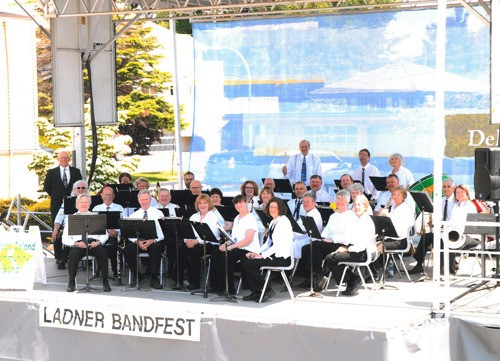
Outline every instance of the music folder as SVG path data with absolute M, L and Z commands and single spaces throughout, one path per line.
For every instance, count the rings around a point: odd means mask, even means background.
M 230 206 L 215 206 L 216 208 L 224 219 L 225 221 L 230 222 L 234 222 L 234 219 L 238 216 L 239 212 L 235 209 L 233 205 Z
M 96 214 L 74 214 L 72 215 L 68 215 L 68 235 L 72 235 L 72 236 L 88 234 L 89 235 L 106 235 L 106 215 Z
M 119 229 L 119 224 L 118 222 L 122 215 L 122 212 L 118 211 L 99 211 L 98 214 L 101 214 L 106 215 L 106 229 Z
M 305 232 L 299 225 L 295 219 L 289 214 L 286 215 L 286 216 L 289 220 L 292 226 L 292 228 L 293 232 L 301 234 L 306 234 L 306 230 Z
M 300 216 L 301 219 L 306 231 L 310 238 L 315 239 L 321 240 L 322 238 L 321 234 L 317 226 L 313 217 L 304 216 Z
M 272 217 L 266 214 L 264 211 L 260 210 L 255 210 L 257 214 L 265 228 L 268 228 L 271 221 L 272 221 Z
M 217 224 L 217 226 L 219 230 L 221 237 L 222 244 L 223 242 L 227 242 L 236 243 L 236 239 L 232 239 L 231 237 L 224 229 L 220 224 Z
M 391 217 L 370 215 L 371 218 L 375 226 L 375 231 L 378 236 L 381 236 L 394 238 L 398 238 L 398 236 L 391 219 Z
M 388 177 L 373 176 L 371 176 L 369 177 L 376 190 L 379 191 L 384 192 L 382 191 L 387 191 L 386 178 Z
M 155 221 L 153 220 L 131 219 L 121 219 L 118 221 L 120 228 L 121 234 L 123 237 L 130 238 L 145 239 L 147 240 L 152 239 L 156 239 L 157 237 Z

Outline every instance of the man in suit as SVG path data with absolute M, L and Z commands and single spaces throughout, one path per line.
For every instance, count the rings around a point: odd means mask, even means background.
M 51 198 L 50 210 L 51 212 L 52 222 L 53 224 L 63 201 L 64 197 L 71 195 L 73 184 L 77 181 L 83 179 L 79 169 L 75 167 L 69 166 L 70 157 L 68 152 L 63 151 L 58 154 L 58 166 L 49 170 L 46 175 L 44 183 L 44 191 L 48 193 Z

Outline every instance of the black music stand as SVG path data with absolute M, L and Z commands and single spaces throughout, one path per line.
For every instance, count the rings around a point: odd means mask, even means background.
M 232 204 L 233 197 L 229 197 L 223 196 L 221 200 L 221 205 L 234 208 L 233 202 Z
M 227 248 L 228 244 L 227 243 L 231 244 L 235 243 L 233 239 L 227 233 L 219 224 L 217 224 L 223 241 L 225 244 L 224 258 L 225 262 L 225 291 L 224 295 L 215 297 L 209 300 L 212 302 L 219 301 L 228 301 L 233 303 L 237 303 L 237 297 L 229 294 L 228 268 L 228 252 Z
M 106 229 L 120 229 L 119 222 L 122 216 L 122 212 L 118 211 L 98 211 L 98 214 L 102 214 L 106 215 Z M 121 275 L 122 267 L 121 262 L 121 258 L 122 250 L 120 246 L 120 235 L 118 234 L 117 238 L 119 243 L 117 245 L 119 252 L 117 252 L 117 275 L 118 277 L 116 286 L 122 286 Z M 106 247 L 106 245 L 103 246 Z
M 285 178 L 286 179 L 280 178 L 275 178 L 277 179 L 273 179 L 275 183 L 275 187 L 274 192 L 277 193 L 288 193 L 293 194 L 293 189 L 291 185 L 290 180 Z
M 198 235 L 203 241 L 203 257 L 204 261 L 203 264 L 203 268 L 204 286 L 202 292 L 204 298 L 208 298 L 207 284 L 206 279 L 207 281 L 207 268 L 206 264 L 207 260 L 206 247 L 206 242 L 220 243 L 219 241 L 215 236 L 207 223 L 193 221 L 189 221 Z M 199 293 L 199 291 L 194 291 L 190 294 L 195 294 Z
M 268 215 L 262 210 L 255 210 L 259 218 L 266 229 L 268 228 L 273 218 L 269 215 Z
M 127 218 L 131 214 L 130 209 L 134 210 L 140 208 L 140 205 L 138 201 L 138 195 L 139 191 L 129 188 L 115 192 L 114 202 L 121 205 L 125 209 Z
M 381 280 L 378 286 L 379 290 L 390 286 L 385 284 L 386 261 L 385 238 L 390 237 L 397 238 L 398 236 L 391 219 L 386 216 L 378 216 L 370 215 L 371 218 L 375 226 L 375 231 L 382 239 L 382 263 L 383 263 Z M 394 286 L 389 287 L 396 289 L 398 288 Z
M 313 217 L 305 216 L 300 216 L 300 217 L 308 235 L 310 238 L 310 291 L 298 295 L 297 297 L 313 297 L 322 298 L 325 296 L 319 292 L 314 292 L 314 284 L 313 277 L 314 279 L 313 270 L 313 239 L 321 240 L 322 238 L 321 234 L 317 226 Z
M 420 241 L 426 246 L 425 239 L 426 235 L 425 230 L 425 213 L 433 213 L 433 205 L 429 195 L 425 192 L 409 191 L 422 215 L 421 224 L 421 229 L 422 235 Z M 423 279 L 431 279 L 426 273 L 425 258 L 426 251 L 426 247 L 422 247 L 422 254 L 424 262 L 423 263 L 423 275 L 424 275 Z
M 68 235 L 76 236 L 81 235 L 86 247 L 85 251 L 86 259 L 86 283 L 84 287 L 77 292 L 87 292 L 94 291 L 101 292 L 101 290 L 90 285 L 88 250 L 89 245 L 88 240 L 88 234 L 97 235 L 106 235 L 106 215 L 94 214 L 75 214 L 73 215 L 68 215 Z
M 129 238 L 136 238 L 136 278 L 137 286 L 129 286 L 123 289 L 122 288 L 122 292 L 135 289 L 145 291 L 152 291 L 147 287 L 141 287 L 139 277 L 139 239 L 156 239 L 157 237 L 155 221 L 154 220 L 132 219 L 120 219 L 119 223 L 122 236 Z
M 190 208 L 195 208 L 194 205 L 197 196 L 193 195 L 190 190 L 173 190 L 169 193 L 171 193 L 171 198 L 172 196 L 171 202 L 176 204 L 185 209 Z
M 381 192 L 389 190 L 387 188 L 387 186 L 386 181 L 387 177 L 374 176 L 370 176 L 369 178 L 377 191 L 381 191 Z
M 184 270 L 179 269 L 179 255 L 180 239 L 195 239 L 196 237 L 193 231 L 190 221 L 183 219 L 179 217 L 171 217 L 167 218 L 159 219 L 160 226 L 162 229 L 162 231 L 166 237 L 173 234 L 175 238 L 176 260 L 176 280 L 174 285 L 172 286 L 171 290 L 179 290 L 186 291 L 184 285 L 180 283 L 179 276 L 180 272 L 184 272 Z
M 300 227 L 300 226 L 296 220 L 290 214 L 286 214 L 286 216 L 289 220 L 292 226 L 292 228 L 293 232 L 301 234 L 306 234 L 306 231 Z M 300 216 L 301 218 L 305 216 Z
M 323 224 L 323 226 L 326 226 L 330 218 L 330 217 L 334 212 L 334 210 L 330 207 L 316 207 L 320 213 L 322 218 Z
M 215 206 L 217 210 L 221 215 L 226 222 L 230 222 L 233 223 L 235 218 L 240 214 L 236 210 L 233 204 L 230 205 L 232 206 L 221 206 L 217 205 Z

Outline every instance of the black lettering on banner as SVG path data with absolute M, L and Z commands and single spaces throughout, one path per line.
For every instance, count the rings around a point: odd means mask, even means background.
M 158 329 L 163 326 L 163 324 L 164 318 L 162 317 L 155 317 L 155 333 L 158 333 Z
M 124 315 L 122 326 L 122 330 L 126 329 L 127 327 L 130 332 L 132 330 L 131 326 L 131 322 L 129 317 L 127 316 L 129 315 Z
M 132 329 L 133 331 L 137 331 L 137 330 L 141 332 L 143 331 L 143 325 L 142 316 L 140 316 L 132 315 Z
M 188 324 L 188 335 L 191 336 L 192 334 L 192 326 L 191 326 L 194 321 L 195 323 L 195 320 L 193 319 L 186 319 L 186 321 Z
M 53 321 L 55 324 L 57 320 L 57 323 L 61 324 L 60 314 L 60 310 L 61 309 L 57 308 L 54 313 L 53 320 Z
M 185 322 L 185 320 L 181 318 L 178 318 L 176 322 L 176 328 L 174 332 L 175 334 L 180 336 L 184 334 L 184 328 L 183 326 Z
M 174 319 L 172 318 L 165 318 L 165 323 L 164 332 L 162 333 L 167 334 L 172 334 L 172 331 L 167 331 L 167 329 L 172 328 L 173 324 L 170 322 L 173 322 Z
M 95 314 L 95 321 L 96 319 L 95 326 L 97 329 L 98 325 L 99 324 L 100 324 L 100 328 L 104 328 L 104 314 L 101 312 L 97 311 Z
M 69 309 L 64 309 L 63 313 L 62 322 L 62 323 L 66 325 L 71 323 L 73 320 L 73 311 Z
M 92 323 L 91 322 L 93 319 L 93 311 L 89 310 L 87 310 L 86 312 L 85 310 L 85 315 L 86 321 L 84 326 L 87 327 L 92 327 Z
M 73 324 L 78 324 L 79 326 L 83 326 L 84 324 L 85 316 L 85 312 L 84 310 L 78 311 L 80 310 L 75 310 L 74 316 L 74 320 Z
M 120 315 L 116 313 L 112 313 L 112 329 L 115 330 L 119 330 L 122 328 L 121 321 L 121 317 Z
M 144 316 L 143 320 L 144 324 L 144 332 L 150 333 L 155 327 L 155 322 L 152 317 L 148 316 Z
M 52 323 L 52 321 L 51 320 L 47 318 L 47 307 L 44 307 L 44 323 Z

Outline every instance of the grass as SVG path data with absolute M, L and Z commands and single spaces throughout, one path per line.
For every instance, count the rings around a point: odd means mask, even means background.
M 159 172 L 150 172 L 132 173 L 133 178 L 134 180 L 138 178 L 138 177 L 142 177 L 147 178 L 150 182 L 152 184 L 158 182 L 172 181 L 176 181 L 177 179 L 177 173 L 172 174 L 170 171 L 163 171 Z

